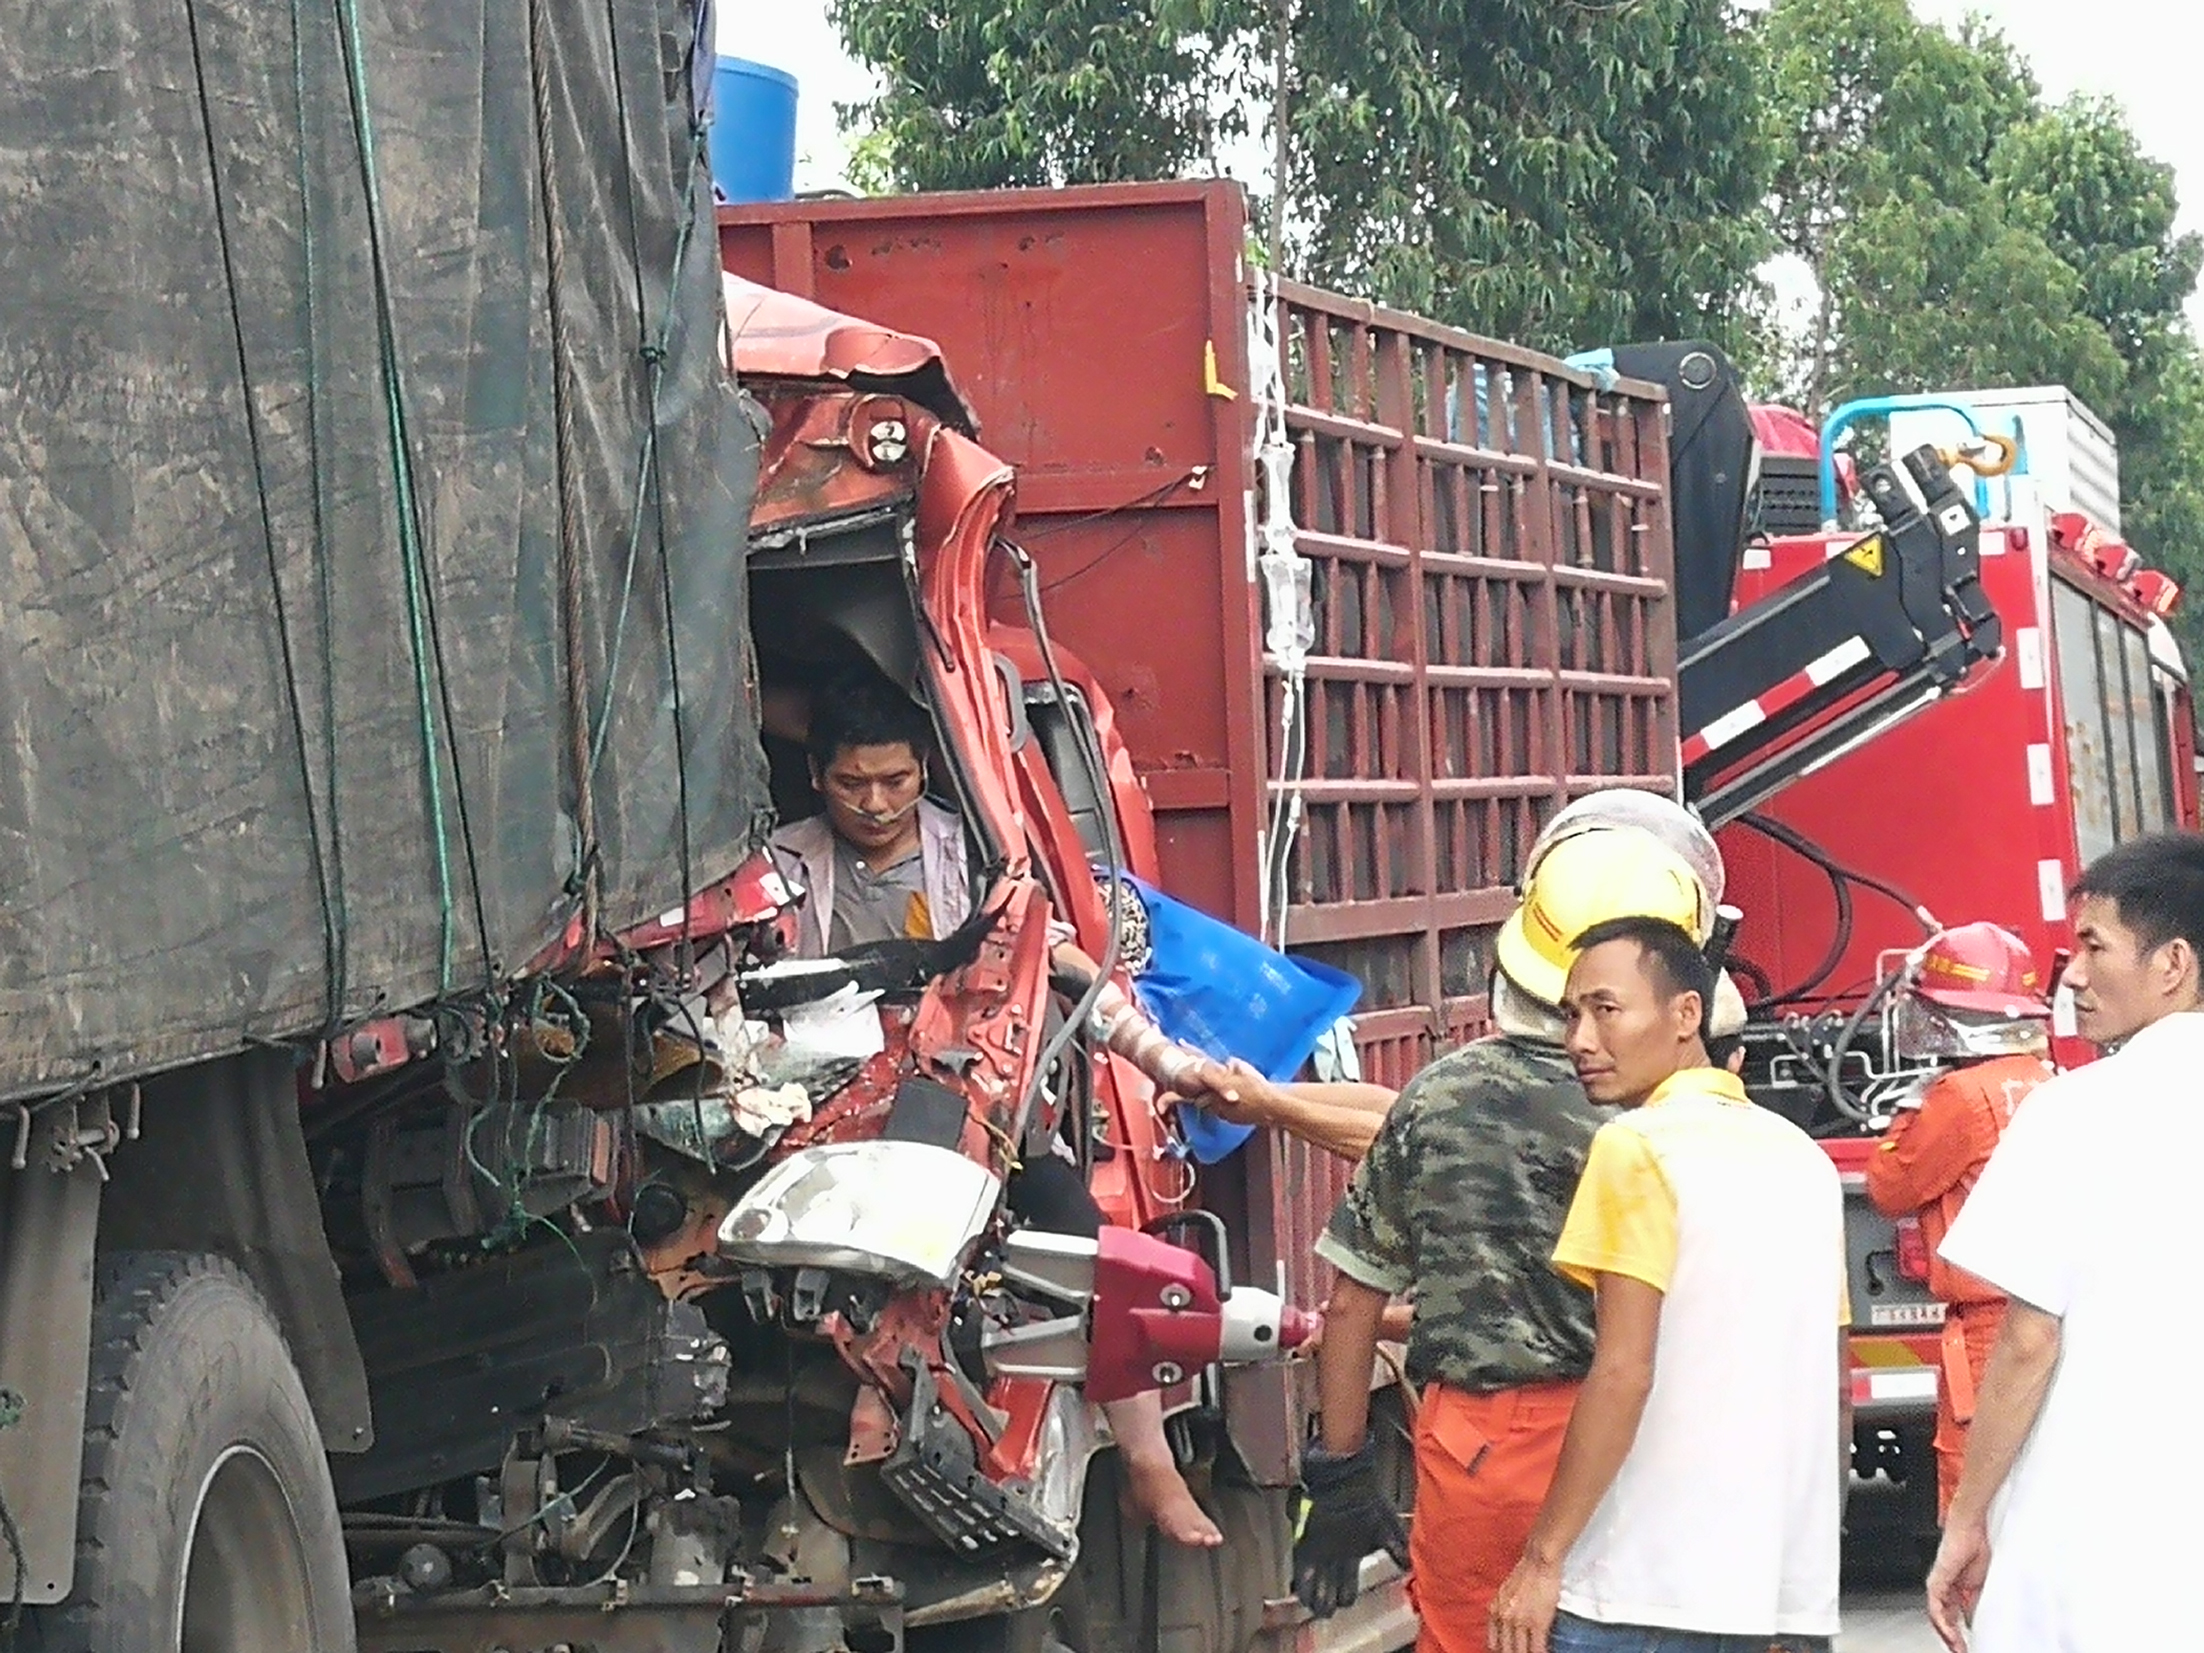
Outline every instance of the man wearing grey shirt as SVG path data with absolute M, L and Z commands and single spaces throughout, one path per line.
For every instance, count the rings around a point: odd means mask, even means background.
M 970 912 L 969 879 L 961 824 L 953 812 L 926 799 L 929 724 L 923 712 L 884 682 L 843 685 L 819 698 L 806 738 L 812 784 L 824 807 L 821 815 L 783 827 L 773 837 L 773 851 L 784 872 L 808 892 L 797 946 L 799 957 L 825 957 L 854 946 L 887 939 L 938 939 L 952 933 Z
M 899 938 L 942 939 L 955 931 L 972 910 L 963 826 L 956 814 L 926 798 L 931 728 L 924 712 L 884 680 L 860 679 L 831 687 L 811 707 L 805 739 L 812 783 L 825 808 L 822 815 L 781 828 L 771 841 L 777 864 L 807 893 L 797 947 L 798 957 L 826 957 L 865 943 Z M 1222 1533 L 1197 1502 L 1179 1470 L 1164 1428 L 1160 1396 L 1151 1392 L 1103 1406 L 1119 1448 L 1131 1503 L 1172 1542 L 1204 1548 L 1222 1544 Z M 1033 1171 L 1072 1185 L 1051 1203 L 1068 1209 L 1044 1224 L 1086 1229 L 1101 1222 L 1101 1214 L 1072 1169 L 1042 1154 Z M 1038 1203 L 1038 1190 L 1028 1188 L 1029 1203 Z

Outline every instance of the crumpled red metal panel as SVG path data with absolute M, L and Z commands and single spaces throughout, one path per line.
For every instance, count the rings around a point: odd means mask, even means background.
M 722 276 L 727 325 L 725 362 L 739 379 L 837 379 L 857 385 L 900 388 L 962 434 L 976 435 L 978 423 L 969 405 L 950 379 L 939 347 L 932 340 L 845 315 L 796 296 L 730 274 Z
M 753 540 L 798 523 L 823 523 L 854 516 L 913 497 L 924 462 L 923 443 L 937 427 L 931 418 L 905 409 L 901 402 L 834 389 L 774 384 L 760 387 L 759 399 L 771 418 L 771 427 L 761 447 L 759 476 L 750 525 Z M 869 407 L 888 409 L 907 426 L 907 452 L 896 463 L 868 466 L 854 461 L 852 422 Z

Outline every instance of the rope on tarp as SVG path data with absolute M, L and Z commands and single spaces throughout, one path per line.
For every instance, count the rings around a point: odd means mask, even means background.
M 287 710 L 296 747 L 323 934 L 326 1022 L 333 1027 L 341 1015 L 344 942 L 342 912 L 332 884 L 314 783 L 292 633 L 271 504 L 266 457 L 245 331 L 237 260 L 223 188 L 198 9 L 192 0 L 186 0 L 185 15 L 214 215 L 265 558 L 270 584 Z M 334 764 L 331 768 L 331 816 L 334 829 Z
M 680 307 L 677 303 L 699 213 L 698 180 L 709 176 L 706 112 L 691 101 L 689 162 L 679 226 L 668 273 L 667 300 L 653 330 L 643 274 L 639 221 L 636 206 L 634 143 L 620 49 L 618 13 L 613 0 L 606 0 L 605 12 L 615 96 L 636 313 L 638 353 L 648 378 L 647 412 L 636 469 L 622 579 L 622 593 L 613 634 L 603 707 L 592 743 L 591 768 L 597 767 L 610 728 L 620 659 L 641 543 L 646 496 L 654 507 L 655 535 L 659 564 L 675 754 L 680 863 L 684 901 L 682 964 L 686 969 L 690 921 L 686 900 L 695 890 L 685 715 L 658 435 L 666 365 Z
M 340 1023 L 349 988 L 349 934 L 339 782 L 338 694 L 336 665 L 334 564 L 328 533 L 327 478 L 322 467 L 324 400 L 319 364 L 320 343 L 316 296 L 317 280 L 312 195 L 308 153 L 306 81 L 302 0 L 291 0 L 292 65 L 300 211 L 307 448 L 311 518 L 322 645 L 324 761 L 329 811 L 328 854 L 330 897 L 336 917 L 329 1005 L 331 1030 Z
M 585 514 L 574 450 L 574 371 L 565 313 L 566 228 L 550 119 L 551 83 L 549 39 L 544 0 L 529 0 L 527 21 L 533 127 L 537 150 L 539 197 L 546 249 L 546 297 L 554 415 L 554 466 L 558 512 L 558 589 L 567 697 L 566 732 L 574 771 L 576 845 L 573 890 L 580 896 L 584 935 L 595 936 L 600 892 L 599 845 L 588 722 L 587 641 L 584 633 L 580 538 Z
M 456 939 L 456 909 L 449 824 L 446 813 L 440 748 L 449 743 L 453 799 L 487 977 L 495 976 L 476 852 L 467 805 L 433 588 L 426 565 L 426 526 L 414 472 L 413 445 L 405 395 L 365 69 L 362 29 L 357 0 L 337 0 L 337 16 L 345 63 L 347 93 L 357 138 L 375 296 L 378 356 L 390 445 L 404 595 L 439 895 L 440 993 L 451 990 Z

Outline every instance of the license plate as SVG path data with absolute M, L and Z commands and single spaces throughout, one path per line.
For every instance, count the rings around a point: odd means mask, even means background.
M 1870 1306 L 1869 1325 L 1877 1328 L 1942 1326 L 1946 1317 L 1946 1304 L 1931 1301 L 1922 1303 L 1880 1304 Z

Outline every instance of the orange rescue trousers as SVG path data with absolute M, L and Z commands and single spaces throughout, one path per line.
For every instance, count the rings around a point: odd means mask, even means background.
M 1976 1393 L 2003 1322 L 2006 1302 L 2003 1298 L 1950 1305 L 1942 1338 L 1937 1408 L 1933 1447 L 1937 1465 L 1939 1526 L 1946 1517 L 1963 1465 L 1969 1425 L 1974 1414 Z
M 1421 1620 L 1417 1653 L 1485 1653 L 1491 1602 L 1522 1555 L 1531 1527 L 1550 1487 L 1580 1383 L 1566 1382 L 1475 1394 L 1433 1383 L 1425 1387 L 1413 1426 L 1416 1479 L 1409 1593 Z

